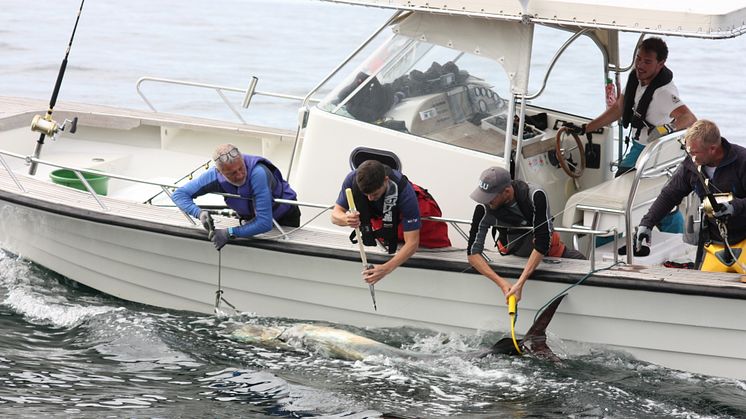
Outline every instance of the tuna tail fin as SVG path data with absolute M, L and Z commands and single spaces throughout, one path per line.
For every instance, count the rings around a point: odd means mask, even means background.
M 546 344 L 546 330 L 554 315 L 559 305 L 567 294 L 563 294 L 551 302 L 538 317 L 520 343 L 532 353 L 543 358 L 558 362 L 560 360 Z
M 546 330 L 556 311 L 566 294 L 563 294 L 550 303 L 538 317 L 525 336 L 520 340 L 519 345 L 525 350 L 540 357 L 554 361 L 559 361 L 559 359 L 546 344 Z M 492 346 L 490 353 L 499 354 L 517 354 L 510 338 L 503 338 Z

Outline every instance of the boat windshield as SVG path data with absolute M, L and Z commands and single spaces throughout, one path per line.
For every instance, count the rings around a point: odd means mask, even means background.
M 396 34 L 365 61 L 351 72 L 348 77 L 318 105 L 322 110 L 368 123 L 453 145 L 500 156 L 504 153 L 504 128 L 506 124 L 507 100 L 510 83 L 506 72 L 499 63 L 489 58 Z

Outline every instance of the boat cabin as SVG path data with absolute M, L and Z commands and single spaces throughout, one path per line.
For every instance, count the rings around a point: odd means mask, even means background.
M 545 93 L 555 65 L 580 38 L 589 39 L 598 49 L 598 74 L 582 69 L 598 87 L 598 102 L 603 102 L 605 93 L 622 91 L 625 82 L 620 75 L 633 67 L 634 51 L 620 51 L 619 31 L 646 33 L 684 36 L 727 37 L 743 32 L 742 9 L 718 20 L 706 14 L 691 18 L 678 13 L 677 26 L 665 27 L 666 6 L 639 14 L 603 1 L 589 11 L 575 6 L 565 11 L 560 2 L 536 1 L 523 8 L 518 1 L 475 2 L 471 1 L 449 2 L 447 6 L 415 1 L 336 1 L 342 3 L 395 8 L 396 13 L 347 60 L 338 67 L 318 88 L 330 90 L 323 100 L 304 115 L 303 134 L 294 151 L 290 177 L 306 201 L 327 202 L 335 198 L 336 190 L 318 188 L 318 184 L 338 185 L 350 169 L 350 155 L 360 148 L 397 155 L 407 177 L 431 191 L 448 217 L 469 221 L 475 204 L 468 198 L 482 170 L 494 165 L 508 168 L 515 178 L 538 184 L 548 193 L 556 226 L 574 229 L 563 238 L 587 254 L 594 245 L 577 230 L 607 230 L 609 236 L 630 234 L 685 154 L 677 141 L 684 132 L 674 133 L 647 147 L 638 161 L 637 170 L 615 178 L 618 161 L 625 151 L 621 127 L 605 127 L 588 138 L 571 135 L 563 126 L 585 124 L 598 114 L 577 115 L 559 107 L 548 108 L 535 105 Z M 535 32 L 539 26 L 552 33 L 552 39 L 565 39 L 548 64 L 534 64 Z M 655 242 L 660 249 L 641 262 L 656 263 L 671 257 L 669 239 L 681 244 L 681 238 L 662 234 Z M 699 203 L 696 197 L 681 204 L 684 214 L 695 214 Z M 542 81 L 534 92 L 529 87 L 530 77 Z M 605 251 L 609 257 L 614 251 L 609 243 Z M 578 100 L 568 93 L 567 102 Z M 460 236 L 452 230 L 452 240 Z

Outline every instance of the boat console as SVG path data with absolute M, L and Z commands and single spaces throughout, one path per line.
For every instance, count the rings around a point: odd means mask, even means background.
M 485 83 L 473 77 L 466 84 L 455 86 L 441 92 L 404 98 L 383 115 L 385 121 L 400 121 L 408 132 L 415 135 L 426 137 L 442 142 L 501 156 L 504 151 L 504 142 L 507 117 L 507 101 Z M 523 139 L 531 139 L 543 136 L 544 132 L 534 127 L 525 125 Z M 517 122 L 514 126 L 514 133 L 517 133 Z

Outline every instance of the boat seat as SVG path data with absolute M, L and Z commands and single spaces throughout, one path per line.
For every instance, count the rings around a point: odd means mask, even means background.
M 565 206 L 562 222 L 565 226 L 582 226 L 598 230 L 606 230 L 616 227 L 618 232 L 623 233 L 625 229 L 625 211 L 636 174 L 642 173 L 631 210 L 632 226 L 637 225 L 659 193 L 675 169 L 686 155 L 677 141 L 684 133 L 678 132 L 662 138 L 646 146 L 639 156 L 635 169 L 620 176 L 576 193 L 569 198 Z
M 566 226 L 581 225 L 596 229 L 607 230 L 616 226 L 621 233 L 625 227 L 624 214 L 631 188 L 635 176 L 635 172 L 628 172 L 623 175 L 590 188 L 576 193 L 569 198 L 563 214 L 562 225 Z M 635 200 L 637 203 L 632 210 L 633 225 L 636 225 L 645 213 L 652 202 L 657 196 L 668 178 L 662 175 L 661 177 L 641 179 Z M 596 211 L 589 208 L 599 208 L 599 218 L 595 226 L 593 221 Z
M 650 253 L 646 256 L 635 256 L 635 263 L 646 265 L 653 265 L 662 266 L 665 261 L 673 261 L 681 263 L 692 262 L 696 259 L 697 246 L 691 245 L 683 242 L 681 234 L 661 232 L 656 226 L 651 231 Z M 609 242 L 595 249 L 597 260 L 601 260 L 605 262 L 610 262 L 614 260 L 614 253 L 613 242 Z M 626 244 L 621 240 L 618 243 L 620 247 Z M 617 256 L 621 259 L 625 256 Z
M 376 160 L 386 165 L 395 170 L 400 171 L 402 170 L 402 165 L 398 156 L 394 153 L 390 151 L 366 147 L 357 147 L 351 152 L 349 160 L 351 169 L 355 170 L 362 163 L 367 160 Z

